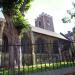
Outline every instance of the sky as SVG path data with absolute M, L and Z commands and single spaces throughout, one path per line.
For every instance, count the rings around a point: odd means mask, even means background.
M 25 13 L 25 16 L 26 18 L 32 26 L 35 26 L 35 19 L 43 12 L 48 14 L 49 15 L 53 16 L 53 20 L 55 32 L 60 33 L 60 32 L 65 33 L 67 33 L 67 31 L 72 31 L 73 26 L 74 28 L 74 23 L 72 22 L 73 23 L 68 23 L 66 24 L 62 23 L 61 19 L 65 16 L 67 15 L 66 9 L 67 10 L 72 8 L 72 2 L 75 1 L 75 0 L 33 0 L 33 2 L 31 4 L 31 8 L 29 9 L 27 13 Z M 3 15 L 0 11 L 0 17 L 3 17 Z
M 60 32 L 65 33 L 67 33 L 67 31 L 72 31 L 73 26 L 74 28 L 74 23 L 72 22 L 73 23 L 68 23 L 66 24 L 62 23 L 61 19 L 67 15 L 67 12 L 66 11 L 72 8 L 73 8 L 72 3 L 73 2 L 75 1 L 75 0 L 34 0 L 31 4 L 31 8 L 29 10 L 26 15 L 26 17 L 31 25 L 34 26 L 35 26 L 35 19 L 43 12 L 47 13 L 49 15 L 53 16 L 53 20 L 55 32 L 60 33 Z

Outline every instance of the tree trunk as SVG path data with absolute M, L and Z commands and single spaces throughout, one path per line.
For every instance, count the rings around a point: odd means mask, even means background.
M 7 24 L 7 28 L 8 32 L 9 32 L 7 36 L 8 36 L 8 40 L 9 48 L 9 67 L 12 69 L 14 66 L 15 65 L 15 61 L 16 61 L 16 65 L 20 66 L 21 62 L 20 53 L 21 55 L 21 45 L 20 47 L 21 44 L 18 33 L 14 26 L 12 21 L 12 17 L 5 15 L 5 17 Z
M 4 25 L 5 21 L 3 22 L 4 21 L 0 21 L 0 67 L 1 65 L 1 59 L 2 55 L 1 57 L 2 53 L 2 35 L 5 24 Z

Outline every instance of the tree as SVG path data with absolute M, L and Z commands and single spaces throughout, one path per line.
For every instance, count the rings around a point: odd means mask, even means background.
M 63 23 L 70 23 L 72 19 L 75 19 L 75 3 L 73 1 L 72 5 L 73 3 L 73 8 L 71 10 L 67 10 L 68 16 L 66 16 L 62 19 Z M 75 34 L 75 26 L 73 29 L 73 33 Z
M 67 10 L 68 16 L 66 16 L 62 19 L 63 23 L 70 23 L 73 18 L 74 20 L 75 16 L 75 3 L 73 1 L 72 5 L 73 3 L 73 8 L 71 10 Z
M 62 19 L 63 23 L 70 23 L 72 20 L 73 18 L 75 21 L 75 3 L 73 1 L 72 5 L 73 3 L 73 8 L 71 10 L 67 10 L 67 12 L 69 16 L 67 16 Z M 72 57 L 74 52 L 72 50 L 71 49 L 70 54 Z M 73 29 L 73 34 L 75 37 L 75 26 Z M 74 37 L 73 40 L 74 42 Z M 74 45 L 74 43 L 72 44 L 73 45 Z M 70 44 L 70 45 L 71 45 L 71 44 Z
M 9 34 L 11 34 L 12 35 L 9 40 L 10 44 L 13 45 L 17 45 L 15 44 L 19 45 L 20 43 L 20 38 L 19 37 L 23 29 L 27 29 L 29 26 L 28 22 L 27 22 L 25 18 L 24 20 L 25 15 L 24 17 L 24 12 L 26 12 L 30 7 L 30 2 L 33 0 L 0 0 L 0 8 L 1 8 L 5 18 L 6 22 L 10 28 L 9 30 Z M 14 62 L 14 57 L 13 59 L 14 55 L 14 51 L 13 47 L 10 47 L 9 54 L 10 56 L 10 60 L 9 58 L 10 62 L 10 67 L 12 67 Z M 17 59 L 17 64 L 20 65 L 20 61 L 19 56 L 20 54 L 19 53 L 20 51 L 18 46 L 16 49 L 17 53 L 17 57 L 18 61 Z
M 11 20 L 14 24 L 15 27 L 18 31 L 20 33 L 22 29 L 28 26 L 28 24 L 26 20 L 24 19 L 25 15 L 24 17 L 24 10 L 25 12 L 29 9 L 30 5 L 30 2 L 33 0 L 0 0 L 0 6 L 2 9 L 2 11 L 7 22 L 9 25 L 8 21 L 10 21 Z

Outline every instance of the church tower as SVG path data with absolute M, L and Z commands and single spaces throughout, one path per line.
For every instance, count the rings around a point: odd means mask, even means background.
M 40 16 L 36 18 L 38 19 L 35 20 L 35 26 L 38 27 L 48 30 L 54 32 L 54 29 L 53 20 L 52 16 L 48 15 L 44 13 L 40 14 L 42 15 L 38 15 Z

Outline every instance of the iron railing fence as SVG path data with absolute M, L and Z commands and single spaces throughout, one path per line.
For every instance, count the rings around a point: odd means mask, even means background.
M 71 43 L 70 45 L 68 44 L 62 45 L 58 44 L 58 45 L 54 43 L 43 43 L 45 44 L 41 43 L 43 44 L 34 44 L 18 45 L 0 45 L 0 75 L 22 75 L 33 72 L 36 72 L 49 70 L 56 69 L 64 67 L 75 66 L 75 43 Z

